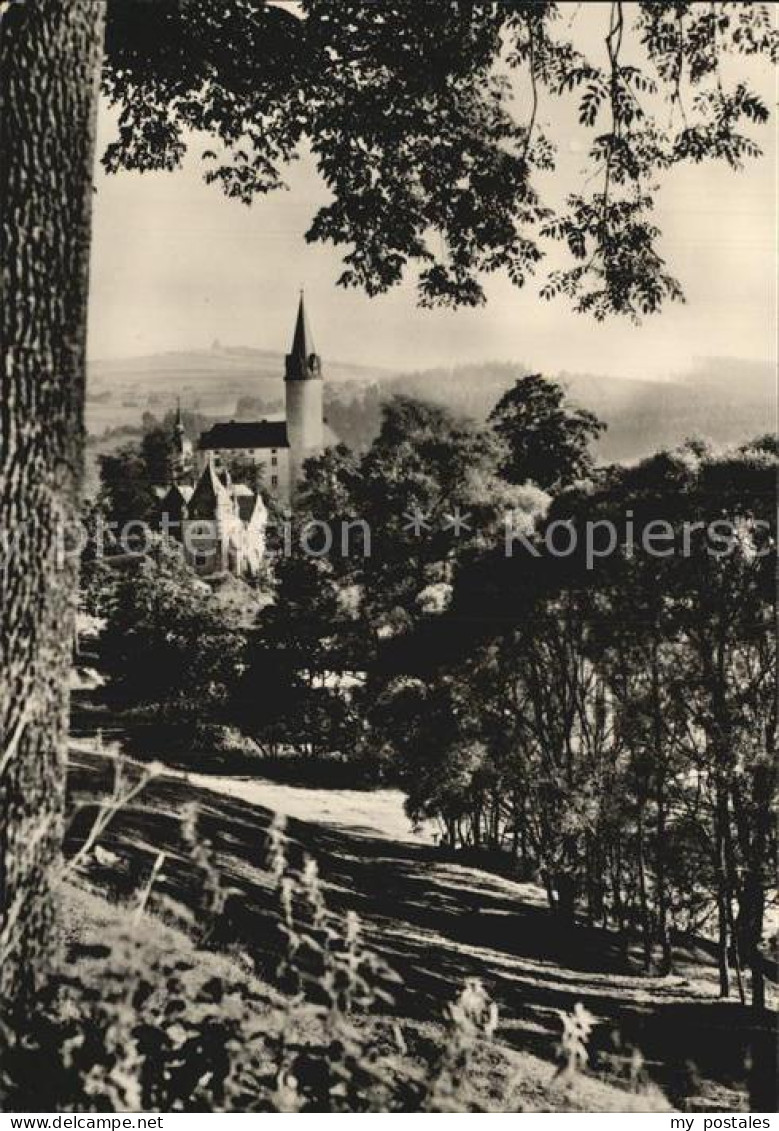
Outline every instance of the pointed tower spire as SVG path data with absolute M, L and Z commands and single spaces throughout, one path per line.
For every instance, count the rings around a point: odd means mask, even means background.
M 176 482 L 183 478 L 188 476 L 192 469 L 193 455 L 193 446 L 191 440 L 187 437 L 182 415 L 180 398 L 177 398 L 177 404 L 173 427 L 169 442 L 169 470 L 171 481 Z
M 291 351 L 286 357 L 285 392 L 287 434 L 289 445 L 289 470 L 290 500 L 294 501 L 295 487 L 302 477 L 305 460 L 321 454 L 324 445 L 323 421 L 323 387 L 321 357 L 316 353 L 306 315 L 304 297 L 301 291 Z
M 303 290 L 301 288 L 296 323 L 290 352 L 286 357 L 286 380 L 307 380 L 321 377 L 321 360 L 315 350 L 313 339 L 307 317 Z

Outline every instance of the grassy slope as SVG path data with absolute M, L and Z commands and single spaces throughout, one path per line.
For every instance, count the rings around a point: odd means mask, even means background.
M 533 1054 L 516 1050 L 500 1041 L 479 1043 L 473 1059 L 469 1093 L 477 1110 L 643 1111 L 652 1100 L 652 1110 L 671 1110 L 656 1089 L 640 1095 L 629 1094 L 600 1079 L 583 1075 L 564 1083 L 553 1064 Z M 215 977 L 232 986 L 243 984 L 268 1040 L 278 1038 L 286 1004 L 282 995 L 252 974 L 245 957 L 236 951 L 220 952 L 199 948 L 190 935 L 146 913 L 133 929 L 146 955 L 170 958 L 195 974 L 195 987 Z M 71 882 L 62 883 L 59 894 L 69 953 L 69 973 L 77 973 L 83 964 L 86 974 L 92 973 L 95 949 L 111 951 L 113 940 L 123 936 L 129 917 L 127 906 Z M 434 1047 L 439 1047 L 445 1038 L 442 1024 L 405 1017 L 399 1024 L 411 1067 L 420 1069 Z M 321 1048 L 327 1043 L 321 1017 L 314 1008 L 298 1004 L 295 1008 L 295 1036 L 300 1047 Z M 367 1040 L 380 1049 L 394 1042 L 389 1018 L 361 1017 L 357 1023 Z
M 457 993 L 465 977 L 479 976 L 501 1008 L 500 1039 L 526 1059 L 528 1083 L 550 1081 L 560 1026 L 558 1010 L 570 1011 L 579 1000 L 600 1020 L 593 1039 L 595 1065 L 616 1082 L 620 1063 L 611 1060 L 617 1032 L 625 1053 L 637 1045 L 646 1057 L 647 1070 L 676 1104 L 691 1094 L 695 1106 L 736 1109 L 743 1100 L 746 1053 L 755 1036 L 748 1013 L 736 1004 L 716 1002 L 714 972 L 705 954 L 683 952 L 676 977 L 648 981 L 626 968 L 609 934 L 582 927 L 565 937 L 548 914 L 537 889 L 447 860 L 428 844 L 395 836 L 390 797 L 360 794 L 359 809 L 350 795 L 328 794 L 329 813 L 317 809 L 322 790 L 301 799 L 305 791 L 253 782 L 247 789 L 252 802 L 220 793 L 219 783 L 187 780 L 184 775 L 163 775 L 147 786 L 142 798 L 117 816 L 100 842 L 119 858 L 106 868 L 90 863 L 89 881 L 116 901 L 131 898 L 144 882 L 160 850 L 168 855 L 149 907 L 171 924 L 202 921 L 202 878 L 181 835 L 181 815 L 187 804 L 197 804 L 199 834 L 210 842 L 219 868 L 233 892 L 209 942 L 248 955 L 260 978 L 268 978 L 275 965 L 268 925 L 273 896 L 264 863 L 264 836 L 274 808 L 300 813 L 306 801 L 315 820 L 290 819 L 288 828 L 298 860 L 306 853 L 316 857 L 332 909 L 358 911 L 370 942 L 402 976 L 394 1011 L 409 1026 L 427 1025 Z M 72 754 L 71 801 L 76 808 L 70 827 L 69 844 L 75 846 L 92 822 L 95 796 L 110 785 L 111 770 L 105 759 L 83 751 Z M 610 1090 L 592 1101 L 591 1110 L 614 1110 Z M 760 1040 L 772 1044 L 769 1018 Z

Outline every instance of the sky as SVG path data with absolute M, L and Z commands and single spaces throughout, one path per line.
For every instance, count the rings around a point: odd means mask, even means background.
M 631 378 L 661 378 L 685 372 L 704 356 L 728 356 L 775 362 L 777 329 L 777 155 L 775 121 L 758 133 L 765 153 L 739 174 L 713 164 L 680 168 L 666 176 L 656 201 L 656 217 L 663 234 L 661 249 L 687 295 L 685 305 L 673 304 L 638 327 L 619 319 L 600 324 L 573 312 L 565 300 L 543 301 L 533 278 L 519 291 L 502 275 L 485 278 L 486 307 L 452 312 L 418 308 L 413 276 L 385 296 L 373 299 L 335 286 L 341 267 L 339 252 L 327 245 L 306 245 L 303 235 L 318 207 L 329 199 L 311 160 L 305 157 L 288 169 L 289 191 L 273 193 L 247 208 L 203 182 L 198 156 L 206 144 L 195 138 L 183 169 L 172 173 L 106 175 L 97 168 L 89 328 L 89 356 L 102 359 L 206 348 L 213 344 L 287 350 L 299 289 L 304 286 L 316 345 L 322 357 L 403 371 L 484 361 L 516 361 L 546 372 L 591 372 Z M 555 190 L 573 188 L 585 163 L 574 137 L 563 149 Z M 98 154 L 113 136 L 114 114 L 102 104 L 98 127 Z

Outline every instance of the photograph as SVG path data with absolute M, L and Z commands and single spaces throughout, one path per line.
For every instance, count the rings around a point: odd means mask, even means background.
M 0 0 L 0 1131 L 161 1131 L 244 1115 L 512 1114 L 531 1123 L 615 1117 L 677 1131 L 769 1130 L 777 1110 L 779 901 L 777 848 L 779 343 L 779 5 L 715 0 Z

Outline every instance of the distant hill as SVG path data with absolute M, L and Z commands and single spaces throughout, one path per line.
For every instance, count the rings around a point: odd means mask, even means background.
M 236 347 L 216 346 L 209 350 L 163 353 L 116 360 L 95 359 L 88 361 L 87 429 L 94 436 L 102 436 L 107 429 L 141 424 L 142 413 L 147 411 L 161 417 L 181 396 L 182 404 L 206 415 L 222 418 L 235 416 L 239 398 L 246 397 L 263 401 L 270 411 L 283 405 L 284 355 L 278 352 Z M 327 360 L 327 379 L 341 383 L 372 381 L 387 375 L 387 371 L 372 366 L 357 366 Z
M 637 459 L 660 447 L 674 445 L 695 434 L 719 444 L 736 443 L 776 428 L 776 378 L 772 365 L 733 358 L 701 359 L 691 372 L 660 381 L 622 379 L 594 374 L 551 373 L 568 391 L 571 401 L 596 413 L 609 426 L 598 447 L 598 459 L 605 462 Z M 206 417 L 228 419 L 278 413 L 283 407 L 283 355 L 275 351 L 218 347 L 203 351 L 175 352 L 115 361 L 91 361 L 89 367 L 87 426 L 91 436 L 103 439 L 110 430 L 140 428 L 144 412 L 161 419 L 180 396 L 184 406 Z M 326 360 L 326 414 L 333 429 L 347 443 L 358 448 L 368 445 L 378 429 L 381 405 L 391 394 L 402 393 L 435 401 L 476 419 L 484 419 L 504 391 L 529 370 L 521 364 L 496 362 L 406 373 Z
M 701 359 L 692 371 L 665 381 L 631 380 L 593 374 L 549 373 L 565 387 L 572 402 L 592 411 L 609 426 L 599 443 L 597 456 L 601 462 L 624 461 L 640 458 L 662 447 L 673 446 L 692 436 L 702 436 L 721 446 L 743 441 L 776 428 L 777 398 L 775 371 L 770 364 L 734 359 Z M 389 388 L 416 396 L 424 396 L 483 420 L 504 391 L 530 370 L 521 365 L 499 363 L 425 371 L 395 378 L 382 385 L 385 397 Z

